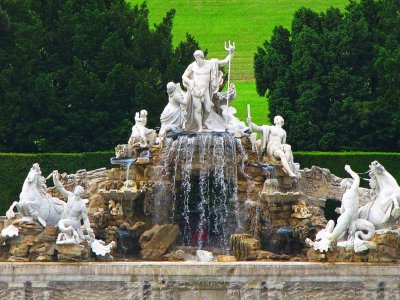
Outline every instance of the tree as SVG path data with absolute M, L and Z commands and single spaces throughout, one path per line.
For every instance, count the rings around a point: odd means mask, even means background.
M 271 119 L 278 114 L 282 115 L 287 123 L 288 139 L 295 148 L 301 150 L 371 150 L 394 151 L 399 145 L 398 119 L 400 86 L 398 81 L 400 26 L 400 18 L 398 14 L 400 2 L 390 0 L 363 0 L 359 2 L 351 1 L 344 14 L 334 8 L 328 9 L 326 13 L 317 14 L 308 9 L 302 8 L 294 14 L 291 33 L 281 27 L 276 27 L 270 41 L 266 41 L 263 48 L 259 48 L 255 56 L 255 74 L 258 94 L 264 95 L 266 91 L 270 106 Z M 285 42 L 277 45 L 276 40 Z
M 150 29 L 148 19 L 148 10 L 145 4 L 132 7 L 124 0 L 90 1 L 64 0 L 47 1 L 1 0 L 0 25 L 7 30 L 0 30 L 0 150 L 23 152 L 52 151 L 90 151 L 112 149 L 116 144 L 126 142 L 129 136 L 135 112 L 146 108 L 149 112 L 149 127 L 159 126 L 159 116 L 167 101 L 165 88 L 168 81 L 180 79 L 187 61 L 192 59 L 193 49 L 200 47 L 190 35 L 175 50 L 172 44 L 172 32 L 174 10 L 169 11 L 161 23 Z

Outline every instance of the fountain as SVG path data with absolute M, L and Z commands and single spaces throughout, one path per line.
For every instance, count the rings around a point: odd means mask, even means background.
M 120 167 L 107 170 L 103 168 L 91 171 L 80 170 L 75 174 L 60 174 L 55 170 L 50 174 L 55 186 L 47 188 L 38 164 L 33 165 L 26 180 L 20 198 L 0 220 L 0 246 L 1 252 L 0 295 L 13 298 L 24 297 L 51 299 L 63 297 L 93 297 L 137 299 L 216 298 L 249 299 L 308 297 L 330 298 L 340 289 L 344 299 L 388 297 L 398 295 L 399 285 L 396 279 L 400 272 L 395 264 L 400 256 L 400 236 L 398 228 L 400 189 L 393 177 L 377 161 L 370 165 L 371 189 L 360 188 L 358 175 L 346 166 L 354 181 L 343 180 L 322 168 L 301 169 L 294 161 L 290 145 L 286 141 L 283 117 L 275 117 L 273 126 L 257 125 L 251 121 L 249 105 L 246 123 L 237 119 L 230 104 L 237 96 L 234 84 L 230 83 L 226 92 L 220 92 L 222 74 L 217 67 L 231 63 L 235 48 L 230 42 L 226 47 L 229 55 L 224 59 L 205 60 L 202 51 L 194 52 L 195 62 L 189 65 L 181 78 L 186 91 L 173 82 L 167 84 L 168 103 L 161 116 L 160 132 L 147 128 L 147 111 L 143 110 L 135 114 L 135 124 L 127 144 L 118 145 L 111 163 Z M 324 218 L 324 207 L 327 199 L 343 201 L 337 224 Z M 360 264 L 360 262 L 391 262 L 383 271 L 378 264 Z M 327 265 L 322 262 L 336 262 Z

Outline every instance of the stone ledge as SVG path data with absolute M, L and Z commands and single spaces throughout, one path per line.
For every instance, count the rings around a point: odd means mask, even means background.
M 300 282 L 315 279 L 319 281 L 361 281 L 375 277 L 382 281 L 391 281 L 400 275 L 400 264 L 392 263 L 318 263 L 296 262 L 240 262 L 218 263 L 183 262 L 123 262 L 101 263 L 96 262 L 84 263 L 0 263 L 0 281 L 10 281 L 15 282 L 31 280 L 32 282 L 46 280 L 50 281 L 57 280 L 79 281 L 84 280 L 113 281 L 113 276 L 130 278 L 134 276 L 156 277 L 160 276 L 173 277 L 177 276 L 181 277 L 204 276 L 210 278 L 215 277 L 215 281 L 223 281 L 232 276 L 243 277 L 251 276 L 254 278 L 261 277 L 265 280 L 269 277 L 280 277 L 285 281 L 296 281 Z

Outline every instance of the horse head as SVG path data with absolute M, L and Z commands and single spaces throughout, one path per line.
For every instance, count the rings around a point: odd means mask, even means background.
M 39 166 L 37 163 L 35 163 L 30 170 L 26 178 L 26 181 L 29 183 L 37 183 L 37 181 L 41 173 Z
M 372 161 L 369 167 L 370 169 L 370 175 L 371 173 L 375 175 L 377 175 L 375 176 L 381 175 L 386 171 L 384 167 L 377 161 Z

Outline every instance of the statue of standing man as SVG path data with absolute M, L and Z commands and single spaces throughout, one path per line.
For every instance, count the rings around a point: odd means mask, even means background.
M 228 49 L 229 55 L 223 60 L 216 59 L 206 60 L 202 51 L 200 50 L 195 51 L 193 55 L 196 60 L 188 66 L 182 77 L 182 82 L 188 91 L 188 107 L 186 120 L 184 128 L 188 131 L 196 131 L 201 132 L 204 128 L 211 129 L 208 120 L 209 115 L 213 106 L 212 101 L 213 94 L 217 92 L 222 82 L 223 73 L 219 71 L 219 67 L 229 63 L 233 56 L 235 48 L 233 43 Z

